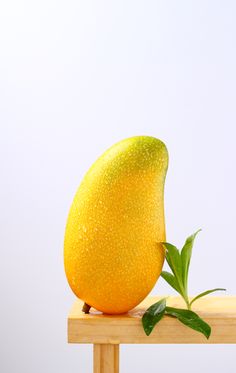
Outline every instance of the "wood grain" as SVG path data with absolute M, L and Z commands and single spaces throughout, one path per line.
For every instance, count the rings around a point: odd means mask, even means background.
M 94 360 L 94 373 L 118 373 L 119 371 L 119 345 L 105 344 L 94 344 L 94 354 L 93 352 Z
M 208 340 L 201 334 L 187 327 L 174 318 L 165 316 L 152 332 L 150 336 L 146 336 L 143 330 L 141 322 L 142 315 L 149 306 L 162 298 L 163 296 L 157 297 L 148 297 L 137 307 L 125 314 L 119 315 L 106 315 L 92 308 L 89 315 L 81 312 L 83 302 L 77 299 L 74 304 L 69 314 L 68 321 L 68 343 L 87 343 L 100 344 L 141 343 L 149 344 L 184 343 L 188 344 L 199 343 L 236 343 L 236 297 L 230 296 L 217 297 L 213 296 L 199 299 L 192 308 L 212 327 L 212 334 Z M 180 297 L 168 297 L 167 301 L 167 305 L 180 308 L 186 308 Z

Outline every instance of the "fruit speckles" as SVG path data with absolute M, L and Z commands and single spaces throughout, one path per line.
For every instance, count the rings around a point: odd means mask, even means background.
M 64 258 L 66 274 L 70 285 L 75 294 L 87 303 L 100 310 L 109 313 L 120 313 L 125 312 L 137 305 L 150 291 L 159 277 L 164 259 L 164 252 L 162 247 L 158 242 L 165 240 L 164 201 L 164 184 L 166 172 L 168 165 L 168 154 L 165 146 L 160 140 L 150 137 L 141 136 L 123 140 L 106 151 L 92 166 L 85 176 L 74 198 L 69 214 L 65 233 Z

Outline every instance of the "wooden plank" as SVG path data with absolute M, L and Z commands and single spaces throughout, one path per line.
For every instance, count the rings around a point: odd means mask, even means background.
M 119 315 L 106 315 L 91 308 L 90 314 L 85 314 L 81 312 L 83 302 L 77 299 L 70 312 L 68 319 L 68 343 L 75 343 L 113 344 L 128 343 L 142 343 L 149 344 L 153 343 L 157 344 L 174 343 L 236 343 L 236 297 L 227 296 L 219 297 L 212 296 L 199 299 L 192 308 L 212 327 L 212 334 L 208 341 L 202 334 L 192 330 L 173 318 L 165 316 L 155 328 L 150 336 L 146 336 L 143 330 L 141 322 L 141 318 L 146 309 L 163 297 L 148 297 L 137 307 L 125 314 Z M 167 304 L 174 307 L 185 308 L 183 301 L 180 297 L 168 297 Z
M 119 371 L 119 345 L 105 344 L 94 344 L 94 373 L 118 373 Z

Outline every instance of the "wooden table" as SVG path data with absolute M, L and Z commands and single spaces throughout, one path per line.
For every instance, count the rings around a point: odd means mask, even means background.
M 84 314 L 81 310 L 84 303 L 80 300 L 76 300 L 68 316 L 68 343 L 92 343 L 94 346 L 94 373 L 119 373 L 119 344 L 196 344 L 203 343 L 217 344 L 236 343 L 236 297 L 227 296 L 221 297 L 207 297 L 200 299 L 194 304 L 193 309 L 213 328 L 209 341 L 201 334 L 187 327 L 174 318 L 165 316 L 155 328 L 150 336 L 146 336 L 142 328 L 141 319 L 144 312 L 149 306 L 164 297 L 148 297 L 137 307 L 125 314 L 119 315 L 106 315 L 91 308 L 90 314 Z M 181 308 L 185 308 L 183 301 L 178 297 L 168 297 L 166 305 Z

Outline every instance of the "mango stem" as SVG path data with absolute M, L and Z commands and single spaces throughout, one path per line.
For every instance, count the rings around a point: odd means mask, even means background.
M 84 314 L 89 314 L 89 309 L 90 311 L 91 306 L 86 303 L 84 303 L 82 310 L 82 312 L 86 313 Z

